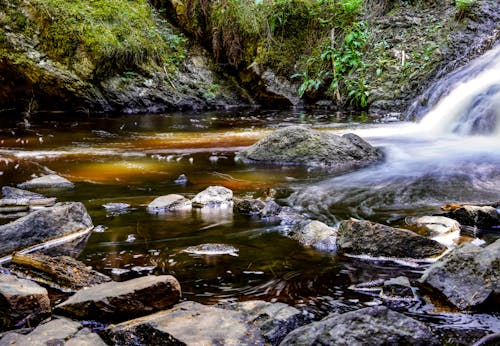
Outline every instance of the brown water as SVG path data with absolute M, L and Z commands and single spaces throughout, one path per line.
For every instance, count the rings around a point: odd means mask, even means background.
M 307 124 L 323 130 L 342 132 L 349 130 L 371 131 L 392 126 L 364 115 L 353 115 L 248 110 L 220 113 L 144 115 L 138 116 L 74 118 L 61 114 L 40 115 L 30 120 L 30 127 L 4 119 L 0 132 L 0 184 L 15 185 L 35 175 L 55 171 L 77 184 L 74 190 L 54 193 L 60 200 L 80 201 L 85 204 L 95 224 L 105 226 L 103 232 L 93 232 L 79 259 L 118 280 L 150 274 L 172 274 L 180 280 L 184 298 L 212 304 L 222 301 L 257 299 L 281 301 L 301 307 L 320 316 L 333 311 L 343 311 L 381 303 L 378 297 L 355 292 L 347 288 L 352 284 L 401 275 L 417 278 L 425 268 L 351 259 L 307 249 L 282 235 L 280 225 L 276 222 L 225 211 L 202 212 L 198 210 L 157 215 L 146 213 L 146 205 L 160 195 L 179 193 L 190 198 L 210 185 L 222 185 L 232 189 L 237 197 L 260 197 L 271 188 L 278 190 L 278 202 L 283 205 L 290 204 L 311 217 L 320 219 L 332 225 L 341 219 L 353 216 L 397 224 L 408 215 L 436 211 L 449 195 L 456 196 L 456 186 L 463 187 L 458 194 L 468 200 L 487 200 L 498 194 L 499 184 L 498 156 L 482 161 L 494 168 L 477 176 L 477 164 L 454 184 L 444 184 L 439 188 L 433 185 L 448 167 L 438 166 L 438 171 L 431 165 L 419 175 L 408 160 L 394 154 L 414 150 L 428 154 L 451 142 L 368 135 L 369 142 L 384 148 L 390 161 L 394 159 L 412 172 L 409 176 L 399 167 L 386 164 L 349 175 L 333 177 L 320 170 L 294 166 L 284 167 L 240 164 L 234 161 L 235 152 L 253 143 L 275 128 L 293 124 Z M 500 330 L 500 321 L 497 315 L 436 314 L 434 306 L 423 299 L 402 307 L 403 311 L 446 328 Z M 238 256 L 224 255 L 208 256 L 188 254 L 182 251 L 187 247 L 211 242 L 231 245 L 238 249 Z M 128 203 L 132 206 L 124 213 L 107 212 L 102 205 L 112 202 Z M 180 184 L 173 182 L 181 174 L 186 174 L 190 183 Z M 463 162 L 451 161 L 450 165 L 463 166 Z M 463 182 L 472 180 L 474 184 L 468 186 Z

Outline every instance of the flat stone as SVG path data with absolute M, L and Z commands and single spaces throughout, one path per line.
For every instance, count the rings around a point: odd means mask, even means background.
M 36 178 L 20 184 L 17 186 L 23 189 L 49 188 L 62 189 L 70 189 L 74 188 L 74 184 L 68 180 L 58 175 L 52 174 Z
M 44 195 L 25 190 L 23 190 L 18 188 L 7 186 L 3 186 L 2 189 L 2 193 L 5 199 L 27 199 L 29 200 L 34 199 L 42 199 L 46 197 Z
M 183 210 L 190 210 L 192 207 L 192 202 L 188 199 L 181 195 L 175 194 L 171 194 L 167 195 L 158 197 L 151 202 L 147 207 L 147 211 L 151 213 L 161 213 L 170 211 Z
M 304 225 L 301 223 L 297 224 L 290 233 L 290 237 L 305 246 L 309 246 L 321 251 L 336 251 L 336 241 L 337 231 L 333 228 L 319 221 L 311 221 Z
M 17 327 L 21 327 L 25 325 L 32 325 L 37 323 L 44 318 L 51 314 L 50 302 L 47 290 L 34 282 L 27 280 L 18 278 L 13 275 L 6 275 L 0 274 L 0 331 Z
M 224 209 L 233 207 L 233 192 L 229 189 L 222 186 L 211 186 L 199 193 L 192 199 L 192 203 L 193 207 L 204 208 L 204 207 L 217 208 L 222 208 Z
M 233 246 L 224 244 L 216 243 L 207 243 L 188 247 L 181 252 L 197 255 L 206 255 L 210 256 L 219 255 L 225 255 L 238 256 L 239 249 Z
M 173 276 L 167 275 L 160 276 L 146 276 L 122 282 L 110 282 L 94 286 L 79 291 L 64 302 L 56 306 L 56 311 L 61 314 L 83 319 L 123 321 L 129 318 L 146 315 L 156 311 L 164 309 L 173 305 L 178 302 L 181 296 L 181 289 L 179 283 Z
M 406 219 L 407 224 L 417 227 L 425 232 L 431 239 L 435 240 L 444 245 L 450 247 L 455 245 L 460 235 L 460 223 L 453 219 L 442 216 L 423 216 L 419 217 Z

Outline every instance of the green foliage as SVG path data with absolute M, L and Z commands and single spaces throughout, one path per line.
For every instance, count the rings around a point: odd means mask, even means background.
M 463 19 L 475 4 L 478 0 L 455 0 L 455 5 L 458 11 L 455 17 L 459 20 Z

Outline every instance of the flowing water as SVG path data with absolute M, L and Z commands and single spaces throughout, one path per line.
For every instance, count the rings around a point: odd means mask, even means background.
M 310 217 L 334 225 L 340 220 L 352 217 L 398 225 L 408 216 L 437 213 L 441 205 L 454 202 L 486 203 L 500 200 L 500 113 L 485 112 L 468 131 L 458 125 L 469 122 L 463 116 L 478 97 L 454 93 L 455 88 L 419 123 L 402 122 L 389 118 L 371 118 L 364 115 L 352 115 L 282 111 L 245 110 L 196 114 L 171 114 L 110 117 L 72 118 L 66 114 L 39 115 L 22 124 L 4 118 L 0 134 L 0 184 L 13 186 L 36 175 L 57 172 L 77 184 L 74 190 L 51 193 L 63 201 L 82 201 L 101 231 L 93 232 L 78 259 L 119 280 L 150 274 L 172 274 L 180 280 L 184 298 L 210 304 L 226 301 L 257 299 L 285 302 L 306 309 L 319 317 L 327 312 L 348 310 L 381 303 L 379 297 L 350 290 L 349 285 L 404 275 L 416 279 L 426 267 L 340 257 L 333 253 L 321 253 L 304 247 L 282 235 L 277 222 L 237 214 L 227 210 L 205 212 L 200 210 L 182 211 L 156 215 L 146 212 L 146 205 L 160 195 L 177 193 L 190 197 L 211 185 L 223 185 L 233 190 L 237 197 L 264 197 L 271 188 L 277 190 L 277 201 L 283 205 L 289 205 Z M 290 124 L 302 124 L 333 133 L 355 132 L 385 152 L 385 162 L 348 174 L 333 176 L 322 170 L 294 166 L 246 165 L 234 161 L 235 152 L 253 143 L 270 131 Z M 427 321 L 453 334 L 461 330 L 500 331 L 500 317 L 495 314 L 455 314 L 422 298 L 401 308 L 408 314 Z M 490 103 L 498 102 L 499 79 L 484 86 L 499 66 L 498 62 L 485 67 L 490 73 L 477 72 L 477 78 L 469 78 L 466 87 L 487 95 Z M 208 243 L 219 243 L 231 246 L 230 250 L 204 255 L 196 246 Z M 108 203 L 126 203 L 130 207 L 122 209 L 104 208 Z M 491 242 L 498 237 L 498 231 L 492 230 L 484 239 Z M 188 177 L 188 183 L 175 182 L 182 173 Z

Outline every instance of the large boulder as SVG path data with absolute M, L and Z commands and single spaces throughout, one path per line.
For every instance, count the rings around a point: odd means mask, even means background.
M 147 208 L 148 212 L 153 213 L 164 213 L 169 211 L 184 210 L 190 210 L 192 207 L 192 202 L 181 195 L 175 194 L 171 194 L 162 196 L 155 198 L 152 202 L 148 204 Z
M 263 138 L 253 145 L 239 153 L 238 157 L 249 162 L 254 162 L 280 164 L 296 164 L 318 166 L 326 166 L 335 171 L 341 172 L 364 166 L 382 159 L 382 155 L 379 150 L 373 147 L 357 135 L 347 134 L 340 136 L 299 126 L 291 126 L 273 132 Z
M 497 304 L 489 304 L 489 308 L 494 307 L 498 312 L 500 297 L 500 240 L 497 241 L 484 248 L 479 247 L 469 243 L 465 243 L 461 245 L 435 263 L 425 271 L 420 280 L 421 283 L 426 287 L 441 293 L 448 301 L 461 310 L 468 310 L 478 308 L 492 299 Z
M 225 209 L 233 207 L 233 192 L 229 189 L 225 187 L 221 186 L 210 186 L 203 191 L 199 193 L 192 199 L 192 203 L 193 207 L 204 208 L 204 207 L 215 208 L 221 208 Z
M 14 251 L 34 245 L 47 240 L 87 229 L 93 227 L 92 221 L 83 204 L 79 202 L 70 202 L 68 203 L 59 203 L 51 207 L 40 209 L 10 223 L 0 226 L 0 236 L 2 240 L 0 244 L 0 256 L 8 255 Z
M 18 186 L 23 189 L 35 189 L 39 188 L 62 189 L 70 189 L 74 188 L 74 184 L 65 178 L 55 174 L 51 174 L 40 177 L 35 178 L 26 182 L 19 184 Z
M 447 248 L 443 245 L 431 239 L 416 234 L 408 230 L 396 228 L 368 221 L 352 220 L 345 220 L 340 223 L 337 235 L 337 248 L 339 252 L 352 255 L 366 255 L 378 257 L 386 257 L 405 258 L 422 259 L 437 256 L 443 253 Z
M 500 225 L 500 215 L 495 207 L 488 206 L 460 205 L 450 205 L 442 207 L 449 210 L 444 214 L 448 217 L 456 220 L 462 225 L 471 226 L 475 226 L 481 228 L 488 228 Z
M 56 306 L 56 311 L 61 314 L 72 316 L 77 318 L 86 319 L 122 321 L 128 318 L 146 315 L 153 312 L 167 308 L 177 303 L 181 296 L 181 290 L 179 282 L 172 276 L 168 275 L 160 276 L 146 276 L 122 282 L 110 282 L 90 287 L 79 291 L 64 302 Z
M 351 346 L 362 345 L 440 345 L 439 341 L 426 325 L 416 320 L 382 306 L 371 307 L 326 318 L 320 321 L 309 324 L 292 331 L 281 343 L 282 346 L 301 345 L 347 345 Z
M 109 344 L 118 345 L 238 345 L 264 345 L 264 340 L 261 336 L 258 328 L 248 322 L 245 312 L 226 310 L 189 301 L 186 301 L 169 310 L 163 311 L 147 316 L 108 327 L 103 333 L 103 337 Z
M 321 222 L 314 220 L 316 221 L 305 222 L 296 224 L 292 229 L 289 235 L 292 239 L 296 240 L 304 246 L 309 246 L 321 251 L 334 251 L 336 248 L 336 237 L 337 233 L 336 229 L 332 228 Z
M 51 308 L 47 290 L 32 281 L 18 278 L 12 275 L 4 275 L 0 274 L 0 330 L 10 329 L 16 327 L 21 327 L 25 325 L 32 325 L 37 323 L 51 313 Z

